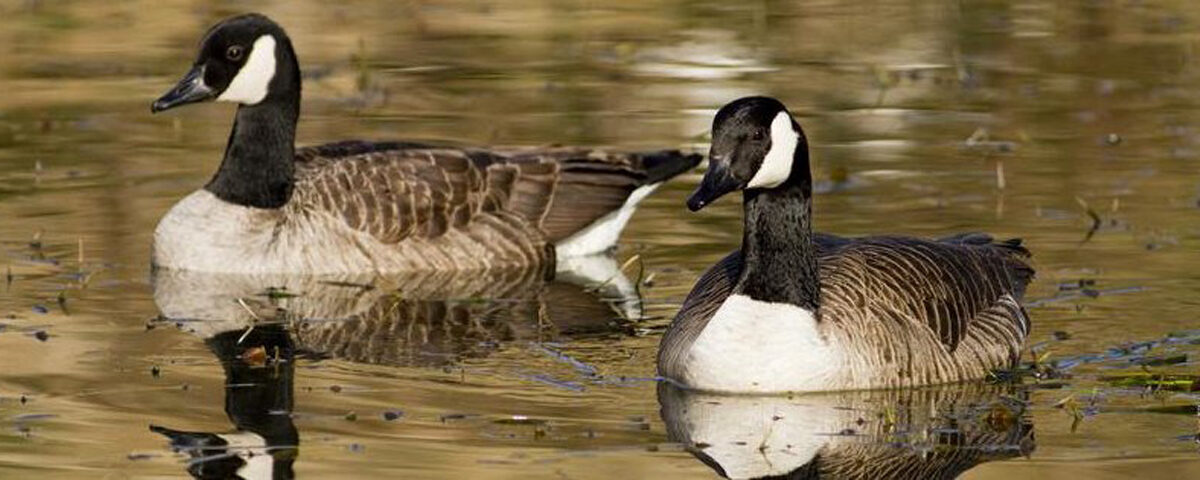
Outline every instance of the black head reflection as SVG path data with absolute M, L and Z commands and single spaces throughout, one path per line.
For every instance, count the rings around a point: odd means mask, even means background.
M 184 431 L 153 425 L 149 429 L 167 437 L 173 449 L 187 454 L 191 458 L 187 467 L 189 474 L 198 479 L 294 479 L 293 465 L 298 453 L 299 435 L 292 419 L 293 402 L 294 350 L 288 332 L 279 325 L 264 325 L 248 331 L 243 329 L 221 332 L 205 340 L 225 368 L 225 410 L 234 428 L 226 433 Z
M 1033 426 L 1024 401 L 1013 396 L 1013 388 L 988 385 L 959 385 L 917 390 L 844 392 L 780 397 L 726 396 L 688 391 L 663 382 L 657 393 L 670 440 L 681 443 L 697 458 L 725 478 L 838 479 L 951 479 L 982 463 L 1029 455 L 1035 448 Z

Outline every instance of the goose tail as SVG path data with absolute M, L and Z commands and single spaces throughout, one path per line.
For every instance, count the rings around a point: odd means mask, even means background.
M 1018 299 L 1023 297 L 1026 286 L 1034 279 L 1036 272 L 1030 264 L 1032 253 L 1025 247 L 1021 238 L 1012 238 L 998 241 L 991 235 L 980 232 L 969 232 L 939 239 L 943 243 L 979 248 L 1004 259 L 1007 270 L 1012 279 L 1012 287 Z
M 662 150 L 664 151 L 645 152 L 637 154 L 646 173 L 643 185 L 656 184 L 670 179 L 696 167 L 702 159 L 702 155 L 694 153 L 689 154 L 674 150 Z
M 542 225 L 554 242 L 558 259 L 598 254 L 614 247 L 622 231 L 634 213 L 638 204 L 664 182 L 697 166 L 703 156 L 696 154 L 685 154 L 675 149 L 630 154 L 605 161 L 577 161 L 564 163 L 563 178 L 559 185 L 549 211 Z

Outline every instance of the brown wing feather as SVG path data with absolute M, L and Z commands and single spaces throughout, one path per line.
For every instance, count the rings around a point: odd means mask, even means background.
M 458 149 L 429 149 L 405 144 L 388 149 L 389 144 L 365 144 L 360 141 L 302 149 L 298 154 L 295 202 L 309 209 L 327 212 L 341 219 L 351 228 L 369 233 L 384 243 L 397 243 L 411 237 L 438 238 L 452 228 L 463 229 L 484 214 L 503 217 L 506 224 L 515 221 L 534 231 L 545 216 L 558 179 L 558 165 L 550 162 L 514 161 Z M 350 154 L 327 158 L 326 154 Z
M 556 191 L 540 224 L 550 240 L 557 242 L 588 226 L 605 215 L 622 207 L 631 193 L 640 186 L 662 181 L 694 167 L 701 159 L 701 155 L 686 155 L 676 151 L 633 153 L 610 152 L 596 149 L 556 148 L 515 152 L 513 161 L 533 161 L 558 165 L 561 169 Z
M 900 237 L 869 237 L 855 240 L 831 255 L 821 255 L 822 310 L 872 312 L 876 318 L 909 319 L 929 327 L 947 348 L 953 351 L 973 327 L 991 328 L 979 322 L 992 323 L 1004 316 L 1010 324 L 1015 321 L 1020 332 L 1028 332 L 1027 318 L 1021 311 L 1016 315 L 1006 315 L 1032 278 L 1034 272 L 1025 261 L 1029 254 L 1016 243 L 993 243 L 988 236 L 986 243 L 977 238 L 967 241 L 961 236 L 939 241 L 929 241 Z
M 440 147 L 408 142 L 377 143 L 349 141 L 301 149 L 296 154 L 297 177 L 296 198 L 309 207 L 328 212 L 344 220 L 352 228 L 367 232 L 386 243 L 397 243 L 412 236 L 435 238 L 443 235 L 450 229 L 464 229 L 483 214 L 504 219 L 502 228 L 515 229 L 514 220 L 523 228 L 543 234 L 546 241 L 553 242 L 565 238 L 621 206 L 632 191 L 641 185 L 662 181 L 697 165 L 701 156 L 669 151 L 642 153 L 610 153 L 594 149 L 556 148 L 493 150 Z

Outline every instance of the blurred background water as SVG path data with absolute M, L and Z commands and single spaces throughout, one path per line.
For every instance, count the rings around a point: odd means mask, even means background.
M 611 147 L 705 149 L 710 118 L 724 102 L 749 94 L 776 95 L 789 105 L 811 138 L 817 190 L 816 228 L 845 235 L 892 232 L 933 237 L 970 229 L 1023 238 L 1034 252 L 1039 275 L 1027 298 L 1035 324 L 1030 356 L 1070 374 L 972 403 L 974 391 L 901 399 L 883 396 L 857 400 L 868 418 L 901 418 L 877 444 L 925 457 L 948 444 L 943 412 L 1015 398 L 1021 422 L 981 421 L 1012 436 L 963 478 L 1183 478 L 1200 474 L 1196 394 L 1122 384 L 1109 377 L 1149 372 L 1195 375 L 1200 346 L 1200 255 L 1200 57 L 1200 4 L 1182 0 L 956 1 L 488 1 L 213 2 L 136 0 L 116 2 L 0 0 L 0 334 L 0 476 L 18 478 L 154 478 L 185 475 L 205 465 L 173 451 L 150 424 L 191 431 L 270 430 L 279 438 L 272 459 L 303 477 L 516 478 L 708 478 L 725 454 L 682 436 L 668 407 L 652 378 L 658 337 L 699 273 L 739 243 L 741 209 L 734 197 L 694 215 L 681 204 L 700 174 L 682 176 L 646 201 L 624 234 L 615 259 L 643 297 L 636 307 L 603 287 L 511 277 L 474 289 L 407 299 L 403 287 L 308 286 L 309 297 L 247 294 L 247 310 L 289 305 L 359 322 L 257 331 L 242 342 L 264 350 L 231 349 L 228 333 L 158 318 L 178 305 L 241 320 L 229 294 L 186 284 L 174 292 L 152 283 L 148 262 L 152 227 L 170 205 L 208 180 L 219 161 L 231 121 L 232 107 L 205 104 L 151 117 L 148 104 L 185 72 L 204 29 L 230 14 L 261 10 L 289 30 L 306 77 L 298 140 L 305 145 L 350 138 L 431 140 L 498 145 L 578 144 Z M 391 336 L 365 347 L 361 341 L 385 329 Z

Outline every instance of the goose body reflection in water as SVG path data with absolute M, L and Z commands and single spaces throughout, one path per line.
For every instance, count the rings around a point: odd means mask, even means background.
M 443 366 L 464 358 L 483 356 L 508 342 L 522 340 L 546 341 L 565 336 L 608 332 L 621 326 L 621 321 L 641 318 L 641 305 L 632 282 L 620 272 L 613 257 L 601 256 L 574 259 L 551 276 L 537 269 L 495 270 L 483 273 L 428 272 L 401 276 L 312 276 L 273 274 L 248 275 L 159 270 L 155 277 L 155 301 L 164 320 L 206 338 L 231 330 L 244 330 L 252 324 L 286 323 L 299 349 L 347 361 L 396 366 Z
M 299 435 L 292 418 L 293 403 L 294 351 L 290 337 L 282 325 L 268 325 L 246 333 L 240 330 L 223 332 L 206 339 L 206 343 L 223 365 L 225 372 L 225 410 L 235 429 L 221 433 L 182 431 L 152 424 L 150 429 L 169 438 L 172 449 L 189 454 L 188 471 L 193 477 L 201 479 L 286 479 L 294 477 L 292 466 L 298 451 Z M 256 358 L 257 349 L 270 353 L 270 366 L 266 357 Z
M 293 478 L 292 465 L 298 454 L 299 434 L 292 421 L 294 360 L 296 352 L 353 362 L 397 366 L 443 366 L 467 358 L 483 356 L 516 340 L 542 341 L 621 330 L 622 324 L 613 319 L 635 320 L 641 317 L 641 305 L 633 283 L 620 272 L 613 257 L 602 256 L 574 259 L 551 276 L 537 269 L 516 269 L 469 275 L 440 272 L 391 277 L 369 276 L 308 276 L 219 274 L 164 270 L 154 272 L 155 300 L 163 321 L 202 338 L 226 369 L 226 411 L 235 428 L 225 433 L 192 432 L 154 425 L 150 429 L 168 437 L 174 450 L 189 454 L 188 470 L 195 478 Z
M 1031 454 L 1035 446 L 1032 422 L 1014 388 L 989 385 L 965 384 L 915 390 L 859 391 L 791 396 L 735 396 L 695 392 L 662 382 L 658 391 L 662 417 L 671 440 L 683 444 L 692 454 L 725 478 L 850 479 L 952 479 L 981 463 Z

